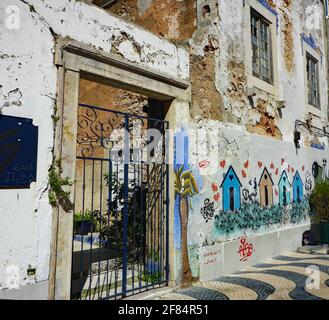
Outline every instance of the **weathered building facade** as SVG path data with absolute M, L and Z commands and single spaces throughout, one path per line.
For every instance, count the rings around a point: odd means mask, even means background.
M 84 243 L 74 233 L 73 212 L 105 211 L 111 187 L 95 179 L 96 174 L 108 177 L 114 168 L 102 166 L 110 148 L 104 145 L 104 131 L 99 136 L 102 144 L 94 144 L 84 138 L 98 131 L 98 124 L 110 124 L 112 132 L 119 120 L 108 120 L 107 109 L 124 114 L 127 129 L 132 116 L 148 118 L 147 128 L 159 118 L 173 133 L 166 150 L 172 160 L 165 171 L 161 168 L 160 194 L 157 187 L 146 187 L 146 200 L 152 193 L 161 204 L 154 212 L 153 228 L 142 231 L 146 239 L 152 234 L 152 242 L 158 242 L 156 251 L 152 246 L 151 262 L 158 266 L 165 262 L 165 285 L 182 286 L 197 280 L 214 279 L 220 275 L 233 272 L 301 245 L 303 232 L 310 228 L 308 197 L 316 182 L 327 178 L 328 144 L 328 43 L 325 7 L 323 1 L 253 0 L 130 0 L 125 1 L 3 0 L 0 6 L 2 17 L 0 28 L 0 116 L 12 116 L 32 119 L 39 131 L 36 181 L 26 189 L 2 188 L 0 194 L 1 231 L 0 236 L 0 297 L 68 299 L 72 296 L 74 256 L 76 243 Z M 133 167 L 117 169 L 129 180 L 137 180 Z M 129 256 L 129 231 L 123 235 L 123 248 L 116 246 Z M 115 277 L 123 277 L 122 288 L 129 282 L 125 268 L 117 272 Z M 66 194 L 57 191 L 54 180 L 62 184 Z M 80 292 L 88 292 L 79 276 Z M 167 224 L 161 233 L 163 211 Z M 95 261 L 88 260 L 87 274 Z M 160 175 L 149 176 L 148 185 Z M 145 277 L 138 282 L 148 283 Z M 65 183 L 66 176 L 72 183 Z

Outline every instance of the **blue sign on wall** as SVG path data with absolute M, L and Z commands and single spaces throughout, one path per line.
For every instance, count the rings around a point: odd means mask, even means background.
M 38 128 L 32 124 L 32 119 L 14 117 L 10 116 L 0 115 L 0 188 L 29 188 L 32 182 L 36 181 L 37 161 L 38 139 Z

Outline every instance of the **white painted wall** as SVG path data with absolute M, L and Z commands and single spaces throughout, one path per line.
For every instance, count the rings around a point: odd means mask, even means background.
M 59 0 L 1 0 L 0 7 L 0 108 L 1 114 L 32 118 L 35 125 L 39 126 L 37 182 L 32 184 L 30 189 L 22 190 L 0 190 L 0 290 L 12 285 L 23 286 L 27 284 L 47 280 L 49 275 L 50 238 L 51 232 L 51 208 L 48 202 L 48 170 L 53 160 L 52 153 L 54 132 L 51 116 L 54 112 L 56 93 L 57 70 L 53 63 L 54 45 L 54 33 L 63 37 L 68 37 L 109 53 L 114 42 L 122 38 L 122 32 L 126 33 L 128 38 L 118 46 L 119 52 L 126 60 L 172 76 L 187 79 L 189 75 L 189 66 L 188 53 L 165 40 L 131 24 L 122 21 L 95 6 L 91 6 L 79 1 Z M 6 11 L 10 5 L 15 10 L 19 25 L 18 29 L 8 29 L 10 14 Z M 36 269 L 36 277 L 27 277 L 28 264 Z M 140 54 L 136 53 L 132 45 L 132 41 L 141 48 Z M 8 283 L 11 278 L 12 284 Z M 18 272 L 13 274 L 13 270 Z

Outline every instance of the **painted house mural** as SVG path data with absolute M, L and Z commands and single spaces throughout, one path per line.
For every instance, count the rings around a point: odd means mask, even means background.
M 223 208 L 224 211 L 237 211 L 240 209 L 241 205 L 241 191 L 242 185 L 233 167 L 231 166 L 230 166 L 226 174 L 220 187 L 222 188 Z
M 284 207 L 290 204 L 291 200 L 291 195 L 290 188 L 291 190 L 291 185 L 289 181 L 288 175 L 287 175 L 286 171 L 283 171 L 283 172 L 280 179 L 278 184 L 279 188 L 279 202 L 280 206 Z
M 265 207 L 272 206 L 274 202 L 273 199 L 273 189 L 274 183 L 270 174 L 267 169 L 268 168 L 265 168 L 261 176 L 260 182 L 259 183 L 260 199 L 260 203 L 262 207 Z
M 314 177 L 309 175 L 308 166 L 298 163 L 298 157 L 290 157 L 279 155 L 274 159 L 259 156 L 265 152 L 259 151 L 254 155 L 249 155 L 238 162 L 234 157 L 220 157 L 214 165 L 212 158 L 206 162 L 208 166 L 212 165 L 218 168 L 216 172 L 209 175 L 201 175 L 200 159 L 195 163 L 193 157 L 194 153 L 189 146 L 193 144 L 189 129 L 181 130 L 175 136 L 175 155 L 183 160 L 184 164 L 179 163 L 175 156 L 174 167 L 176 175 L 175 189 L 176 195 L 175 218 L 175 235 L 179 235 L 176 242 L 176 284 L 190 283 L 208 274 L 206 269 L 217 270 L 208 259 L 203 263 L 208 248 L 211 253 L 227 241 L 240 241 L 242 237 L 269 234 L 279 227 L 289 228 L 293 225 L 297 227 L 309 221 L 309 209 L 308 196 L 312 188 L 304 189 L 304 179 L 308 178 L 308 186 L 314 186 Z M 215 263 L 221 263 L 219 254 Z M 241 263 L 247 260 L 242 258 Z
M 304 185 L 300 175 L 298 171 L 297 171 L 294 177 L 292 185 L 293 185 L 293 202 L 298 203 L 299 203 L 302 201 L 303 197 L 303 191 Z

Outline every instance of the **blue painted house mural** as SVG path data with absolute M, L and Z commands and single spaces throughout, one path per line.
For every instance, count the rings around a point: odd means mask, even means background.
M 303 182 L 300 175 L 298 171 L 297 171 L 294 177 L 293 182 L 293 201 L 297 203 L 301 202 L 303 199 L 303 186 L 304 188 Z
M 227 172 L 221 185 L 222 190 L 223 208 L 224 211 L 236 211 L 240 209 L 241 205 L 241 189 L 242 185 L 233 167 L 231 165 Z
M 280 206 L 287 206 L 291 201 L 291 195 L 290 191 L 291 185 L 289 181 L 288 175 L 287 175 L 286 171 L 284 171 L 281 176 L 278 186 L 279 186 L 279 202 Z

